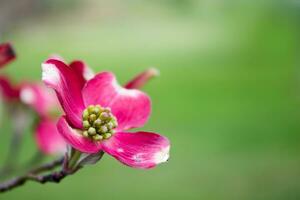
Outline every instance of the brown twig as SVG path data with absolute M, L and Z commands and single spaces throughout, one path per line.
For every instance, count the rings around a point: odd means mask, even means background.
M 0 192 L 5 192 L 17 187 L 18 187 L 24 184 L 28 181 L 33 181 L 38 182 L 42 184 L 49 182 L 58 183 L 70 173 L 67 173 L 63 170 L 61 170 L 59 171 L 44 175 L 39 175 L 29 174 L 15 178 L 6 182 L 0 184 Z
M 72 174 L 76 172 L 76 171 L 80 169 L 80 167 L 76 168 L 75 170 L 71 171 L 66 170 L 62 165 L 66 163 L 64 163 L 65 158 L 61 158 L 48 163 L 47 163 L 30 171 L 25 175 L 17 177 L 0 184 L 0 192 L 5 192 L 15 188 L 21 186 L 27 182 L 27 181 L 31 181 L 38 182 L 42 184 L 49 182 L 58 183 L 67 176 Z M 52 172 L 48 174 L 42 175 L 37 175 L 40 173 L 51 170 L 57 167 L 58 166 L 62 166 L 62 169 L 58 171 Z

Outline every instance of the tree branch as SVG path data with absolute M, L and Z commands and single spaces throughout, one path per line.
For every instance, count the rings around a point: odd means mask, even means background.
M 59 171 L 44 175 L 39 175 L 29 174 L 15 178 L 4 183 L 0 184 L 0 192 L 5 192 L 15 188 L 21 186 L 30 180 L 33 181 L 38 182 L 43 184 L 49 182 L 58 183 L 64 178 L 68 175 L 71 175 L 63 170 L 61 170 Z
M 63 166 L 62 169 L 58 171 L 54 172 L 44 175 L 38 175 L 36 174 L 44 172 L 50 170 L 51 170 L 63 164 L 64 164 L 64 158 L 60 158 L 58 159 L 53 161 L 45 164 L 30 171 L 25 175 L 11 179 L 6 182 L 0 184 L 0 192 L 5 192 L 20 186 L 24 184 L 28 181 L 33 181 L 38 182 L 43 184 L 48 182 L 59 183 L 62 179 L 78 170 L 79 168 L 73 171 L 66 171 Z

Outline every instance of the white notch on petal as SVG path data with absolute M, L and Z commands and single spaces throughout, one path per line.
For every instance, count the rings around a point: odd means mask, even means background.
M 58 70 L 55 66 L 55 65 L 47 63 L 43 63 L 42 66 L 42 79 L 45 83 L 49 84 L 54 85 L 58 84 L 60 80 L 60 78 Z
M 29 104 L 33 103 L 35 99 L 35 95 L 31 88 L 27 88 L 29 87 L 22 89 L 20 95 L 21 100 L 25 103 L 28 104 Z
M 119 91 L 119 94 L 127 96 L 138 97 L 140 93 L 139 92 L 138 90 L 134 89 L 128 89 L 124 88 L 121 86 L 119 84 L 115 78 L 112 83 L 113 87 L 118 91 Z
M 87 81 L 91 79 L 95 76 L 95 74 L 92 69 L 87 66 L 85 66 L 83 70 L 83 75 L 85 80 Z
M 165 162 L 169 159 L 169 156 L 170 146 L 166 146 L 168 147 L 165 147 L 159 151 L 160 152 L 155 153 L 154 157 L 154 161 L 157 165 L 158 164 Z

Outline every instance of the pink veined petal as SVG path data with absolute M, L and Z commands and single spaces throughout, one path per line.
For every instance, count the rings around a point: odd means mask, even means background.
M 153 78 L 159 75 L 159 71 L 156 69 L 154 68 L 150 68 L 146 70 L 139 74 L 127 83 L 124 87 L 128 89 L 139 89 L 143 87 L 147 82 Z
M 10 43 L 3 43 L 1 44 L 0 45 L 0 67 L 2 67 L 10 62 L 15 59 L 16 56 L 14 51 Z
M 12 85 L 12 84 L 8 77 L 2 76 L 0 76 L 0 91 L 2 94 L 4 98 L 4 99 L 9 100 L 19 100 L 20 94 L 20 88 L 21 87 Z
M 73 60 L 69 65 L 69 66 L 76 74 L 77 75 L 80 82 L 81 86 L 85 86 L 84 85 L 86 82 L 87 81 L 94 77 L 94 73 L 91 68 L 89 68 L 87 64 L 80 60 Z M 64 63 L 66 63 L 64 59 L 59 55 L 55 54 L 52 54 L 48 59 L 48 60 L 51 59 L 58 60 Z
M 131 128 L 141 127 L 146 123 L 150 115 L 151 111 L 151 101 L 149 97 L 144 93 L 138 90 L 132 89 L 126 89 L 120 86 L 117 82 L 114 75 L 109 72 L 105 72 L 98 74 L 86 84 L 82 91 L 84 101 L 86 106 L 99 104 L 104 107 L 110 107 L 114 115 L 118 121 L 118 130 L 127 130 Z
M 87 65 L 87 64 L 82 61 L 78 60 L 74 60 L 76 61 L 71 62 L 70 66 L 75 72 L 76 73 L 77 73 L 83 83 L 84 86 L 85 82 L 89 80 L 94 77 L 94 73 Z
M 76 128 L 82 128 L 82 111 L 84 110 L 84 106 L 82 97 L 81 92 L 82 84 L 79 79 L 76 73 L 68 66 L 62 62 L 54 59 L 49 59 L 41 65 L 43 70 L 42 79 L 44 83 L 56 91 L 59 100 L 66 114 L 68 121 L 70 121 L 71 125 Z
M 91 140 L 82 136 L 80 133 L 80 130 L 72 128 L 68 123 L 66 120 L 65 116 L 64 116 L 60 118 L 57 124 L 57 127 L 59 132 L 68 144 L 69 144 L 74 148 L 84 153 L 95 153 L 99 152 L 102 148 L 101 147 L 100 142 L 94 142 Z
M 44 86 L 37 83 L 35 84 L 23 84 L 21 90 L 20 97 L 21 101 L 30 106 L 41 116 L 45 116 L 50 115 L 51 111 L 55 111 L 59 109 L 59 104 L 56 96 L 52 90 Z
M 169 157 L 170 144 L 169 140 L 165 137 L 154 133 L 146 132 L 126 133 L 128 132 L 116 132 L 111 138 L 107 140 L 102 142 L 102 146 L 104 151 L 114 157 L 122 163 L 131 167 L 137 168 L 141 168 L 145 169 L 152 168 L 159 164 L 167 161 Z
M 56 126 L 56 120 L 46 119 L 48 118 L 43 118 L 39 123 L 36 129 L 36 133 L 35 138 L 38 146 L 41 151 L 46 154 L 62 154 L 66 152 L 66 143 L 62 137 L 59 133 Z

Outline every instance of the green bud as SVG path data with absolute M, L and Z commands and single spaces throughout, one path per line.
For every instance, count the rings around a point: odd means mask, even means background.
M 98 104 L 94 107 L 99 108 L 99 109 L 102 113 L 103 109 L 103 108 Z
M 103 139 L 103 137 L 104 136 L 100 135 L 97 134 L 93 136 L 93 140 L 98 141 Z
M 97 115 L 99 115 L 101 111 L 100 108 L 96 107 L 94 107 L 93 113 Z
M 83 116 L 82 114 L 83 120 L 88 120 L 89 114 L 88 109 L 85 109 L 83 112 Z
M 91 114 L 89 117 L 90 122 L 94 122 L 97 118 L 98 117 L 94 114 Z
M 92 127 L 91 126 L 88 130 L 88 135 L 92 136 L 96 135 L 96 129 Z
M 100 120 L 99 118 L 94 121 L 94 126 L 98 128 L 100 127 L 102 123 L 101 118 Z
M 91 106 L 87 106 L 89 107 L 87 108 L 89 113 L 93 113 L 94 107 L 94 105 L 89 105 Z
M 84 137 L 89 137 L 88 131 L 83 131 L 82 134 Z
M 111 109 L 108 107 L 107 107 L 103 109 L 103 112 L 111 113 Z
M 118 124 L 117 120 L 113 117 L 111 121 L 113 124 L 113 128 L 115 128 L 119 125 Z
M 107 123 L 106 126 L 109 130 L 113 129 L 114 127 L 114 123 L 112 123 L 111 121 Z
M 100 132 L 102 133 L 106 133 L 108 130 L 109 129 L 105 126 L 101 126 L 99 129 Z
M 100 115 L 100 119 L 103 120 L 107 120 L 109 118 L 109 114 L 105 112 L 102 112 Z
M 113 135 L 110 133 L 105 133 L 103 136 L 104 139 L 107 139 L 111 137 Z
M 87 129 L 90 127 L 89 121 L 85 120 L 84 122 L 83 120 L 83 126 L 86 130 Z

